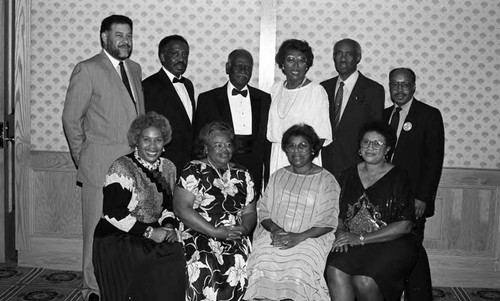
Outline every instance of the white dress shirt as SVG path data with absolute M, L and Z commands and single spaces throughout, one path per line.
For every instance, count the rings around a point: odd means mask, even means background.
M 252 113 L 251 106 L 250 93 L 246 85 L 241 91 L 248 90 L 248 92 L 245 98 L 240 94 L 232 95 L 232 90 L 236 88 L 228 80 L 227 89 L 227 93 L 231 112 L 234 129 L 236 135 L 252 135 Z
M 192 123 L 193 113 L 193 109 L 191 101 L 188 93 L 186 88 L 184 84 L 179 82 L 175 83 L 174 84 L 173 80 L 176 76 L 174 75 L 168 71 L 165 67 L 162 67 L 163 69 L 166 73 L 173 85 L 177 93 L 180 98 L 182 103 L 189 118 Z
M 343 97 L 342 99 L 341 112 L 339 120 L 341 120 L 344 111 L 347 105 L 350 96 L 356 83 L 359 76 L 359 72 L 357 70 L 349 76 L 346 80 L 343 80 L 344 84 Z M 337 92 L 339 88 L 341 80 L 339 75 L 339 79 L 337 81 L 335 89 L 335 94 L 333 95 L 337 95 Z

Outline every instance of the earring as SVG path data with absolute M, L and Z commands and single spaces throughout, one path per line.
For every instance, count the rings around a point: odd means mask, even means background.
M 359 156 L 361 156 L 361 149 L 359 149 L 358 152 Z

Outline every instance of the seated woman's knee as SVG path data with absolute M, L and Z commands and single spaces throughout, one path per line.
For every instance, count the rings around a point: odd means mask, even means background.
M 358 291 L 369 291 L 378 290 L 378 287 L 376 283 L 373 278 L 367 276 L 361 275 L 356 275 L 358 276 L 353 276 L 353 284 L 354 288 Z

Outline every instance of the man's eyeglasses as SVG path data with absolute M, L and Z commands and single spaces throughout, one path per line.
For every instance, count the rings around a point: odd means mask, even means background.
M 360 146 L 363 148 L 369 148 L 370 146 L 371 145 L 374 150 L 379 150 L 384 145 L 386 145 L 387 144 L 378 140 L 372 140 L 372 141 L 364 139 L 364 140 L 361 141 Z
M 296 63 L 296 61 L 299 65 L 303 65 L 307 64 L 307 58 L 302 56 L 296 57 L 290 55 L 285 58 L 285 63 L 292 65 Z
M 303 153 L 309 150 L 310 150 L 310 145 L 306 143 L 302 142 L 298 144 L 287 144 L 285 147 L 286 152 L 290 152 L 297 151 Z
M 389 85 L 391 89 L 396 89 L 400 87 L 406 90 L 410 89 L 412 87 L 412 83 L 408 82 L 390 82 Z

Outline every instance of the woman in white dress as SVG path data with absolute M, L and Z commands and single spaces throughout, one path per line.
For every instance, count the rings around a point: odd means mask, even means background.
M 267 138 L 272 144 L 270 163 L 270 173 L 289 164 L 288 160 L 281 146 L 281 140 L 284 132 L 294 124 L 305 123 L 313 127 L 320 138 L 324 146 L 332 142 L 332 134 L 329 116 L 329 108 L 328 97 L 326 92 L 321 85 L 313 82 L 306 77 L 306 74 L 313 63 L 314 57 L 312 50 L 307 42 L 295 39 L 289 39 L 282 43 L 275 58 L 276 62 L 287 78 L 284 82 L 280 81 L 275 83 L 271 89 L 272 104 L 270 108 L 267 134 Z M 320 155 L 315 158 L 314 163 L 321 166 L 321 157 Z

